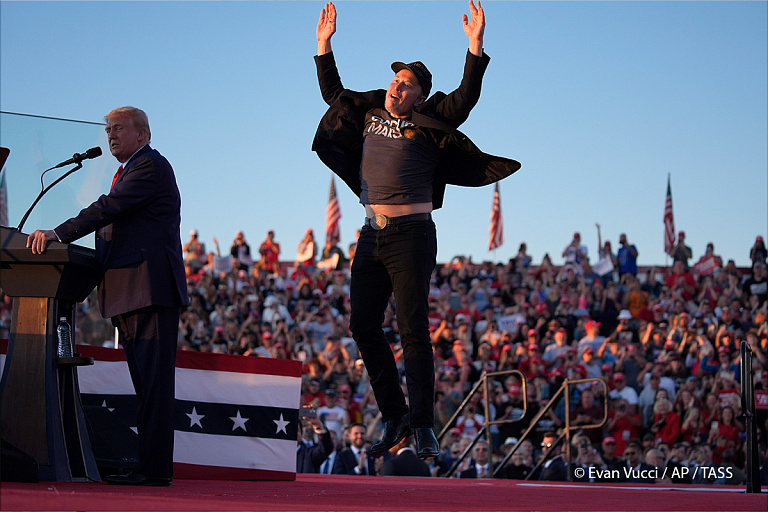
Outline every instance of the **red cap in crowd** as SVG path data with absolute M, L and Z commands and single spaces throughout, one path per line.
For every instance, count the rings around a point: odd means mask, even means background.
M 546 375 L 551 378 L 554 377 L 565 377 L 565 371 L 564 371 L 562 366 L 559 366 L 553 370 Z
M 548 377 L 552 378 L 557 377 L 565 377 L 565 373 L 562 367 L 558 367 L 549 372 Z

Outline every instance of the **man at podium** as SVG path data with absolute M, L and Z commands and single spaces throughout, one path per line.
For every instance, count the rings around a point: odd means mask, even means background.
M 170 486 L 172 477 L 174 432 L 173 424 L 176 347 L 180 307 L 189 303 L 180 238 L 180 196 L 172 167 L 160 153 L 149 146 L 151 135 L 147 115 L 137 107 L 119 107 L 104 116 L 110 152 L 121 164 L 114 177 L 111 190 L 78 214 L 52 230 L 36 230 L 28 236 L 27 245 L 36 255 L 44 252 L 48 241 L 71 242 L 96 231 L 96 257 L 102 273 L 98 294 L 102 316 L 109 318 L 119 330 L 139 404 L 138 416 L 139 464 L 131 473 L 106 477 L 109 484 Z

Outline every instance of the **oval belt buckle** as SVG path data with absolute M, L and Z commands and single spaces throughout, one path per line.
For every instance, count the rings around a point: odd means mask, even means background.
M 374 221 L 373 227 L 378 230 L 385 229 L 383 228 L 387 227 L 388 222 L 388 218 L 386 215 L 382 214 L 375 214 L 373 219 Z

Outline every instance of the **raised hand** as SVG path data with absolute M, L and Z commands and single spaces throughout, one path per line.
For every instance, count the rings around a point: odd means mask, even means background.
M 325 7 L 321 10 L 321 14 L 317 26 L 316 32 L 318 43 L 318 55 L 322 55 L 331 51 L 331 45 L 330 41 L 332 36 L 336 30 L 336 7 L 330 2 L 325 4 Z
M 482 56 L 483 40 L 485 25 L 485 21 L 484 12 L 479 0 L 476 8 L 472 0 L 469 1 L 471 19 L 465 13 L 462 17 L 464 30 L 470 41 L 470 52 L 478 56 Z

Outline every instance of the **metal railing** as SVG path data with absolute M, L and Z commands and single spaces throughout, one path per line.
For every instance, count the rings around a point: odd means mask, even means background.
M 500 372 L 484 372 L 438 435 L 438 439 L 441 444 L 444 437 L 450 430 L 456 419 L 461 416 L 466 406 L 482 388 L 483 392 L 485 422 L 471 441 L 444 476 L 452 477 L 480 438 L 485 435 L 487 444 L 492 447 L 491 432 L 491 426 L 518 422 L 525 418 L 527 411 L 527 384 L 524 374 L 518 370 L 509 370 Z M 602 378 L 595 378 L 572 380 L 566 378 L 547 404 L 535 416 L 517 442 L 496 467 L 493 473 L 493 477 L 497 476 L 520 446 L 524 440 L 530 436 L 539 422 L 549 410 L 555 406 L 561 397 L 565 399 L 565 426 L 548 453 L 565 438 L 567 442 L 566 449 L 566 460 L 571 461 L 571 434 L 573 430 L 600 428 L 606 423 L 608 415 L 607 385 Z M 490 419 L 491 401 L 489 390 L 489 379 L 491 383 L 497 377 L 507 376 L 514 374 L 518 375 L 521 383 L 521 392 L 523 399 L 523 415 L 518 419 L 494 420 Z M 571 426 L 570 421 L 570 407 L 571 387 L 590 382 L 598 382 L 602 385 L 605 398 L 603 402 L 603 417 L 599 423 Z M 525 479 L 535 472 L 546 459 L 545 455 L 534 467 Z M 573 480 L 569 464 L 568 481 Z
M 556 407 L 559 399 L 563 397 L 565 409 L 565 426 L 545 455 L 534 466 L 525 479 L 527 480 L 547 460 L 547 456 L 554 452 L 554 448 L 565 438 L 566 461 L 571 462 L 571 432 L 577 430 L 600 428 L 606 423 L 608 415 L 608 406 L 607 387 L 605 381 L 601 378 L 594 378 L 571 380 L 566 378 L 547 404 L 536 415 L 518 441 L 499 463 L 493 473 L 494 478 L 504 468 L 513 455 L 535 428 L 538 423 L 550 409 Z M 603 402 L 603 417 L 599 423 L 581 425 L 570 425 L 570 407 L 571 387 L 589 382 L 599 382 L 603 387 L 605 400 Z M 572 481 L 573 477 L 569 463 L 568 480 Z
M 444 476 L 449 477 L 453 476 L 458 468 L 465 459 L 480 438 L 485 434 L 488 447 L 492 446 L 490 426 L 516 422 L 524 418 L 527 411 L 527 384 L 524 374 L 518 370 L 507 370 L 499 372 L 484 372 L 459 406 L 453 416 L 448 420 L 438 436 L 438 440 L 441 445 L 445 435 L 449 432 L 457 418 L 461 416 L 466 406 L 481 389 L 483 393 L 483 402 L 485 422 L 469 444 Z M 521 394 L 523 398 L 523 413 L 520 419 L 504 420 L 494 420 L 490 419 L 491 401 L 489 390 L 489 378 L 492 382 L 497 377 L 508 376 L 517 374 L 521 383 Z

